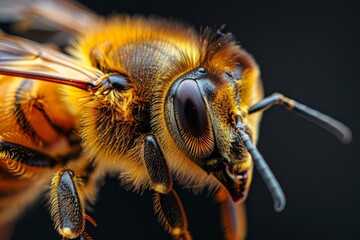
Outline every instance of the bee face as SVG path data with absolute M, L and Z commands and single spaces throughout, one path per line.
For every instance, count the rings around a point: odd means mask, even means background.
M 249 55 L 239 48 L 230 35 L 220 36 L 215 32 L 204 32 L 198 45 L 199 57 L 192 61 L 190 57 L 184 57 L 190 61 L 184 61 L 178 66 L 174 65 L 170 70 L 175 72 L 164 76 L 155 87 L 150 109 L 151 123 L 151 130 L 157 138 L 164 153 L 173 171 L 179 175 L 181 180 L 185 180 L 186 184 L 212 184 L 225 186 L 234 200 L 239 201 L 244 200 L 251 181 L 252 169 L 252 161 L 240 138 L 234 131 L 235 122 L 234 115 L 242 115 L 249 128 L 254 128 L 250 125 L 257 126 L 259 118 L 246 119 L 247 107 L 261 96 L 261 88 L 258 88 L 258 73 L 257 66 Z M 251 134 L 252 138 L 256 141 L 256 127 Z M 254 91 L 249 99 L 247 91 Z
M 193 162 L 209 174 L 213 174 L 229 191 L 235 201 L 245 199 L 248 188 L 250 184 L 252 169 L 251 159 L 249 155 L 238 136 L 234 132 L 234 123 L 232 117 L 233 111 L 239 111 L 240 107 L 240 99 L 237 93 L 240 79 L 236 80 L 231 74 L 227 73 L 221 74 L 213 74 L 204 67 L 200 67 L 183 75 L 176 79 L 169 89 L 165 98 L 164 111 L 164 115 L 166 126 L 175 145 Z

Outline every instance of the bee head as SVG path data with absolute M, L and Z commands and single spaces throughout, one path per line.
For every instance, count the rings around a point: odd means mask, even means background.
M 200 56 L 198 61 L 188 68 L 182 67 L 182 71 L 172 75 L 172 81 L 161 81 L 154 94 L 152 105 L 152 128 L 157 136 L 163 151 L 173 169 L 180 175 L 180 179 L 186 179 L 187 177 L 198 178 L 186 184 L 204 183 L 199 180 L 202 176 L 194 172 L 193 168 L 199 168 L 208 177 L 226 188 L 234 201 L 241 201 L 245 200 L 251 181 L 253 169 L 252 157 L 237 132 L 235 116 L 241 116 L 242 123 L 252 140 L 256 142 L 258 123 L 261 115 L 247 117 L 247 108 L 262 98 L 262 89 L 258 80 L 259 75 L 257 66 L 252 57 L 239 47 L 230 34 L 222 35 L 212 32 L 205 31 L 202 36 Z M 190 161 L 198 166 L 185 168 L 185 164 L 177 163 Z M 189 171 L 188 175 L 183 171 Z
M 235 201 L 240 201 L 245 199 L 250 185 L 253 168 L 251 158 L 241 141 L 239 135 L 234 132 L 234 112 L 240 112 L 240 102 L 236 80 L 229 71 L 220 76 L 224 84 L 220 83 L 217 74 L 213 75 L 207 71 L 206 67 L 200 67 L 185 74 L 177 79 L 173 84 L 169 90 L 166 99 L 164 112 L 167 126 L 176 145 L 185 155 L 206 172 L 215 176 L 228 190 L 230 194 Z M 242 69 L 236 68 L 236 72 Z

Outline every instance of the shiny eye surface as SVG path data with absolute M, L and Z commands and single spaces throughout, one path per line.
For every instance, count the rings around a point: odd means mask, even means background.
M 206 109 L 205 105 L 197 85 L 195 81 L 191 80 L 186 80 L 181 82 L 177 89 L 174 104 L 175 110 L 179 119 L 179 123 L 183 126 L 181 127 L 185 129 L 195 137 L 200 137 L 207 126 Z
M 196 81 L 190 79 L 186 79 L 179 84 L 176 90 L 174 101 L 174 110 L 177 127 L 182 138 L 192 154 L 198 157 L 203 157 L 207 156 L 212 152 L 214 143 L 212 130 L 210 124 L 207 109 Z

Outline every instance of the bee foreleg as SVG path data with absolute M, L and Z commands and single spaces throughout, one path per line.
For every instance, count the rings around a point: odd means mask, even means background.
M 172 180 L 166 160 L 163 155 L 160 149 L 156 140 L 152 135 L 149 135 L 144 138 L 144 159 L 145 165 L 151 181 L 151 187 L 157 192 L 164 194 L 168 193 L 172 188 Z
M 346 126 L 340 122 L 318 111 L 308 107 L 292 99 L 288 98 L 283 95 L 279 93 L 275 93 L 270 96 L 265 98 L 258 103 L 250 107 L 248 111 L 249 114 L 264 111 L 273 106 L 274 105 L 281 105 L 285 107 L 289 110 L 296 113 L 302 117 L 314 123 L 323 128 L 334 135 L 339 138 L 340 141 L 344 143 L 350 143 L 352 136 L 350 129 Z
M 51 191 L 51 215 L 54 222 L 57 230 L 63 237 L 72 239 L 80 236 L 84 232 L 85 224 L 85 218 L 86 216 L 84 208 L 84 202 L 80 193 L 76 177 L 73 171 L 69 170 L 63 170 L 57 172 L 54 176 L 52 180 Z
M 159 219 L 164 225 L 167 231 L 172 235 L 174 239 L 188 240 L 192 238 L 187 230 L 187 219 L 183 207 L 179 198 L 175 191 L 172 188 L 172 178 L 165 158 L 156 140 L 152 135 L 149 135 L 144 138 L 144 162 L 151 181 L 151 186 L 156 192 L 154 196 L 154 206 L 155 212 L 159 214 Z
M 187 229 L 187 221 L 183 206 L 178 196 L 174 190 L 171 190 L 168 194 L 163 194 L 156 192 L 154 196 L 154 207 L 155 211 L 159 216 L 159 220 L 164 226 L 167 231 L 172 235 L 174 239 L 181 240 L 190 240 L 191 236 Z
M 245 207 L 243 203 L 234 203 L 225 191 L 221 190 L 216 194 L 215 200 L 220 203 L 220 210 L 221 224 L 224 234 L 224 240 L 242 240 L 246 238 L 247 228 L 246 212 Z

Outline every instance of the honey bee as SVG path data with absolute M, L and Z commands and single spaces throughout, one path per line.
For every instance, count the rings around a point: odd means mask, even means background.
M 221 29 L 204 28 L 200 33 L 178 22 L 158 18 L 134 17 L 124 15 L 102 18 L 73 2 L 39 1 L 29 5 L 25 10 L 49 20 L 59 28 L 74 33 L 77 39 L 68 46 L 69 55 L 23 38 L 0 33 L 0 115 L 0 236 L 7 234 L 5 227 L 21 213 L 25 206 L 32 202 L 47 190 L 51 215 L 58 233 L 65 239 L 92 239 L 86 231 L 86 220 L 96 226 L 96 221 L 86 213 L 86 209 L 95 202 L 99 183 L 107 174 L 118 176 L 127 188 L 141 192 L 149 190 L 154 191 L 154 209 L 165 229 L 175 239 L 191 239 L 184 207 L 173 186 L 174 180 L 181 185 L 200 186 L 215 192 L 215 199 L 220 202 L 225 239 L 244 239 L 246 231 L 241 223 L 245 221 L 242 202 L 246 199 L 252 179 L 253 168 L 256 168 L 273 197 L 275 210 L 280 212 L 285 206 L 285 198 L 280 186 L 256 146 L 261 113 L 274 105 L 281 105 L 329 131 L 345 143 L 351 140 L 351 131 L 341 123 L 321 113 L 278 93 L 264 98 L 259 69 L 254 59 L 236 41 L 231 33 L 222 34 Z

